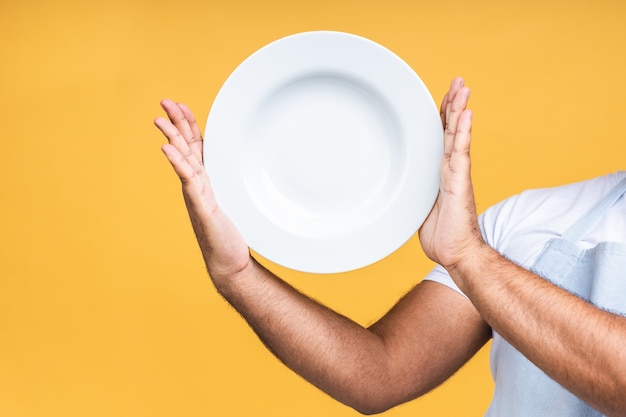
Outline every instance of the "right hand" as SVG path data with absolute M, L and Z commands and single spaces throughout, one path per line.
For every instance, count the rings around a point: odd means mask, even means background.
M 423 250 L 430 259 L 442 265 L 449 271 L 457 266 L 460 261 L 467 258 L 470 252 L 485 245 L 478 225 L 470 167 L 470 150 L 472 119 L 472 112 L 466 108 L 470 93 L 462 78 L 457 78 L 452 83 L 442 102 L 441 109 L 441 118 L 445 130 L 444 141 L 444 157 L 441 163 L 440 187 L 438 196 L 433 208 L 421 228 L 419 235 Z
M 160 102 L 169 119 L 158 117 L 153 122 L 169 141 L 161 148 L 181 181 L 183 194 L 192 225 L 210 275 L 214 281 L 223 277 L 228 277 L 247 268 L 251 259 L 247 245 L 235 226 L 220 209 L 215 199 L 209 178 L 203 164 L 203 138 L 195 118 L 186 105 L 165 99 Z

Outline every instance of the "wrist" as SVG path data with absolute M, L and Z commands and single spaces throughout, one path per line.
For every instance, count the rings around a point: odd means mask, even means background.
M 458 287 L 467 295 L 473 293 L 479 281 L 483 281 L 488 274 L 488 268 L 496 267 L 502 256 L 485 242 L 481 240 L 475 243 L 455 264 L 446 267 L 446 269 Z
M 223 265 L 218 265 L 207 263 L 207 267 L 209 275 L 217 291 L 226 298 L 228 299 L 230 294 L 240 292 L 239 287 L 246 286 L 246 282 L 251 282 L 256 274 L 257 265 L 253 258 L 249 256 L 246 263 L 238 266 L 230 264 L 227 267 Z

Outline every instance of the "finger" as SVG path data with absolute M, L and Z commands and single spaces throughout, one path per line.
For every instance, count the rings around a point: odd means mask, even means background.
M 188 142 L 193 140 L 193 134 L 192 129 L 189 122 L 186 118 L 184 113 L 176 103 L 169 99 L 163 99 L 160 104 L 163 109 L 166 113 L 169 119 L 172 123 L 179 131 L 183 138 Z
M 154 122 L 155 125 L 162 133 L 165 136 L 169 143 L 176 147 L 180 153 L 185 155 L 190 153 L 189 145 L 177 127 L 173 125 L 171 121 L 163 117 L 157 117 Z
M 192 167 L 178 150 L 176 147 L 170 144 L 164 144 L 161 149 L 165 155 L 172 166 L 174 170 L 182 182 L 185 183 L 191 180 L 194 175 L 194 171 Z
M 199 171 L 203 169 L 202 163 L 191 149 L 188 142 L 181 134 L 177 127 L 173 125 L 170 121 L 162 117 L 157 117 L 154 122 L 157 127 L 166 137 L 170 145 L 172 145 L 195 171 Z
M 196 156 L 199 161 L 203 161 L 203 140 L 202 133 L 193 114 L 189 108 L 183 103 L 178 103 L 177 105 L 182 112 L 188 122 L 191 129 L 192 136 L 190 141 L 188 141 L 190 147 L 192 151 Z
M 449 90 L 447 94 L 447 100 L 444 107 L 442 105 L 442 112 L 444 129 L 445 129 L 450 111 L 451 106 L 456 96 L 459 91 L 464 85 L 464 81 L 462 77 L 458 77 L 453 79 L 450 86 Z
M 444 97 L 440 106 L 440 116 L 442 123 L 442 125 L 445 130 L 446 120 L 446 111 L 450 94 L 450 92 L 447 92 L 444 96 Z
M 457 91 L 452 101 L 448 106 L 446 120 L 446 124 L 444 134 L 444 155 L 449 156 L 452 150 L 457 132 L 457 126 L 461 113 L 466 109 L 470 94 L 470 91 L 467 87 L 463 87 Z
M 470 168 L 470 147 L 471 143 L 472 121 L 473 114 L 471 110 L 465 110 L 460 113 L 453 145 L 450 158 L 450 167 L 453 172 L 461 174 L 469 174 Z

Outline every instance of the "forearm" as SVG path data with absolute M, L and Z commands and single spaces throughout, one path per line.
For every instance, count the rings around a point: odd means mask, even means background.
M 623 348 L 626 344 L 626 319 L 598 308 L 508 261 L 486 245 L 481 245 L 479 249 L 449 270 L 453 278 L 472 301 L 487 323 L 547 374 L 576 395 L 609 416 L 626 415 L 626 354 Z
M 213 277 L 216 286 L 223 295 L 243 316 L 270 350 L 290 368 L 336 399 L 366 414 L 380 412 L 424 394 L 441 383 L 462 366 L 490 337 L 488 328 L 472 304 L 464 297 L 442 285 L 426 281 L 416 286 L 373 326 L 366 328 L 306 297 L 252 260 L 249 267 L 235 276 Z
M 343 316 L 327 308 L 302 294 L 251 259 L 249 266 L 238 274 L 227 277 L 213 277 L 217 289 L 232 306 L 243 316 L 266 346 L 283 362 L 294 371 L 336 399 L 361 411 L 366 411 L 372 407 L 370 402 L 376 394 L 377 382 L 385 375 L 381 365 L 386 354 L 383 342 L 376 334 Z

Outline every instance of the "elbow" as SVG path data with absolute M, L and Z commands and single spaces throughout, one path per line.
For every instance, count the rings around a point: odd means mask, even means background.
M 407 399 L 403 400 L 396 397 L 397 393 L 383 392 L 385 391 L 378 390 L 374 393 L 368 390 L 364 390 L 353 396 L 348 400 L 343 402 L 362 415 L 374 415 L 383 413 L 406 401 Z
M 424 379 L 415 377 L 415 372 L 408 372 L 396 366 L 390 366 L 384 362 L 379 357 L 378 360 L 368 361 L 367 366 L 355 367 L 347 367 L 348 372 L 342 372 L 334 378 L 332 388 L 325 391 L 337 400 L 350 407 L 362 415 L 376 415 L 387 411 L 399 405 L 421 396 L 429 390 Z
M 365 403 L 355 404 L 350 406 L 359 413 L 363 415 L 374 415 L 382 413 L 394 407 L 393 405 L 389 405 L 369 403 L 363 402 Z
M 356 411 L 361 414 L 367 416 L 379 414 L 385 411 L 385 410 L 380 411 L 373 409 L 372 410 L 368 409 L 357 409 L 355 408 Z

